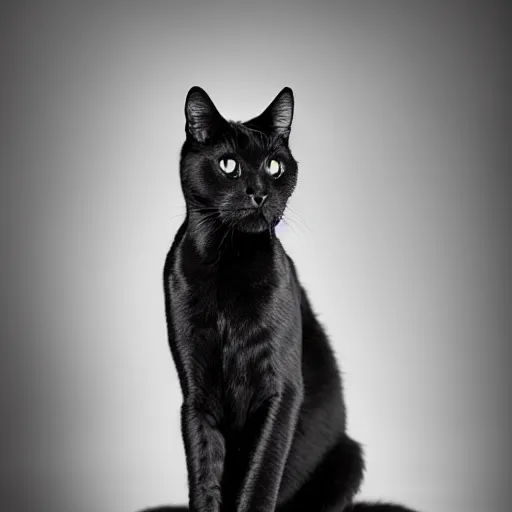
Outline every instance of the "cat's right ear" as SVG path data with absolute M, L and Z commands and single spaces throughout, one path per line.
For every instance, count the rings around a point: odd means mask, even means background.
M 293 117 L 294 107 L 294 96 L 291 88 L 285 86 L 261 115 L 244 123 L 248 127 L 268 133 L 276 133 L 281 135 L 285 138 L 289 137 Z
M 188 91 L 185 103 L 186 129 L 187 135 L 189 135 L 198 142 L 202 143 L 206 142 L 225 121 L 218 111 L 207 93 L 201 87 L 195 86 Z

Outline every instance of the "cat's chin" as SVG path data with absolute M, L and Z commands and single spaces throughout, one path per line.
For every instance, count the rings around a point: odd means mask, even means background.
M 253 217 L 245 219 L 236 226 L 237 230 L 244 233 L 261 233 L 269 230 L 269 225 L 267 221 L 261 216 Z

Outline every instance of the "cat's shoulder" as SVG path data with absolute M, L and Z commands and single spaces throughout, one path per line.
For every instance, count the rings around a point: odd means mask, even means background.
M 168 251 L 165 259 L 164 268 L 163 272 L 164 278 L 168 277 L 172 272 L 174 268 L 178 250 L 182 240 L 183 240 L 186 230 L 187 224 L 186 219 L 181 225 L 175 235 L 172 243 Z

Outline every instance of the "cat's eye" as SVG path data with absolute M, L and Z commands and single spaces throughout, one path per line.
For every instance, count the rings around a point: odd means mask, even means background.
M 266 170 L 268 174 L 275 178 L 278 178 L 282 173 L 284 169 L 282 163 L 277 160 L 273 159 L 272 159 L 267 162 L 266 166 Z
M 239 166 L 236 160 L 232 158 L 226 158 L 226 157 L 219 160 L 219 167 L 227 176 L 232 177 L 239 177 Z

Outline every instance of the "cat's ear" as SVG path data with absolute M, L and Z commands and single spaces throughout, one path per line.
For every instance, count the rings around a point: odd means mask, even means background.
M 292 89 L 288 87 L 284 87 L 278 94 L 264 112 L 257 117 L 252 119 L 244 124 L 249 127 L 267 133 L 275 133 L 283 135 L 286 139 L 289 135 L 293 118 L 294 106 L 294 98 Z
M 225 121 L 216 108 L 214 104 L 206 92 L 198 86 L 194 86 L 188 92 L 185 103 L 186 131 L 192 138 L 201 143 L 206 142 Z

